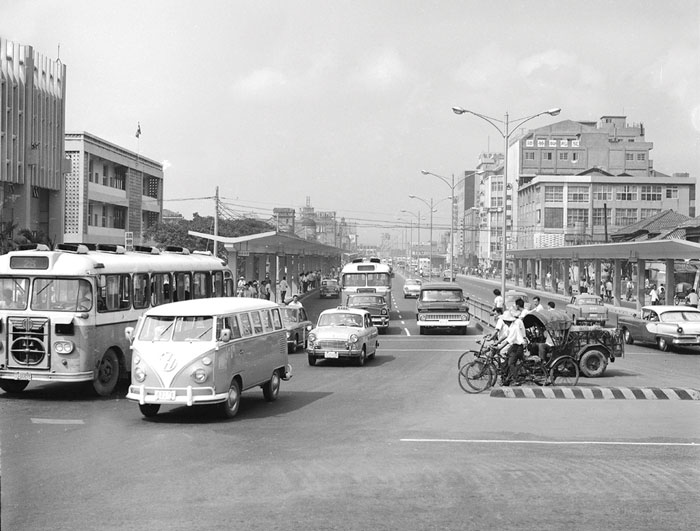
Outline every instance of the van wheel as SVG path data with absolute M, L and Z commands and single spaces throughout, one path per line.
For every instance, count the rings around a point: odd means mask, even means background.
M 148 418 L 156 416 L 160 408 L 160 404 L 139 404 L 139 408 L 143 416 Z
M 100 396 L 108 396 L 112 394 L 117 385 L 120 373 L 120 369 L 118 357 L 113 349 L 109 349 L 105 353 L 99 363 L 95 377 L 93 381 L 93 390 Z
M 237 379 L 234 378 L 231 383 L 227 395 L 226 400 L 220 404 L 221 411 L 226 418 L 233 418 L 237 414 L 240 404 L 240 400 L 241 394 L 240 385 Z
M 276 369 L 272 375 L 271 379 L 262 386 L 263 394 L 266 401 L 270 402 L 274 401 L 278 398 L 281 382 L 279 373 Z

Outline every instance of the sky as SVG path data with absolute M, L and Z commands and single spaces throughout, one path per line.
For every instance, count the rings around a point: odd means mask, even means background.
M 560 106 L 561 115 L 539 117 L 527 123 L 533 128 L 564 120 L 596 121 L 603 115 L 626 115 L 628 123 L 644 123 L 656 171 L 700 176 L 700 0 L 475 1 L 363 0 L 138 0 L 0 0 L 0 37 L 34 47 L 36 52 L 67 65 L 66 131 L 86 131 L 165 165 L 164 208 L 185 214 L 213 215 L 216 189 L 228 213 L 269 218 L 276 207 L 298 209 L 306 204 L 358 223 L 360 244 L 378 244 L 382 232 L 397 240 L 405 237 L 404 224 L 429 215 L 427 205 L 409 195 L 436 202 L 452 194 L 449 186 L 436 177 L 421 175 L 422 168 L 449 179 L 475 167 L 482 151 L 503 151 L 503 136 L 487 122 L 471 115 L 455 116 L 450 107 L 459 106 L 502 120 L 507 112 L 511 120 Z M 434 215 L 434 227 L 450 225 L 449 202 L 443 202 Z

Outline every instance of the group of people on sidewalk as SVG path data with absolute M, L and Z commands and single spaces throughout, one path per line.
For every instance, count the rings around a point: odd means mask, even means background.
M 266 277 L 264 280 L 260 281 L 255 280 L 251 281 L 247 281 L 242 275 L 238 281 L 237 285 L 236 296 L 240 297 L 257 298 L 268 300 L 276 299 L 275 290 L 270 279 Z M 291 306 L 302 306 L 297 294 L 292 295 L 291 299 L 287 302 L 287 293 L 291 290 L 285 276 L 284 275 L 277 285 L 280 296 L 279 303 Z

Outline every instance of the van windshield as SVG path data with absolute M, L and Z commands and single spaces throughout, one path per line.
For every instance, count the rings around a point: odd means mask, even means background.
M 147 316 L 138 338 L 144 341 L 181 341 L 185 342 L 200 341 L 211 341 L 214 319 L 210 316 L 189 316 L 183 317 L 161 316 Z

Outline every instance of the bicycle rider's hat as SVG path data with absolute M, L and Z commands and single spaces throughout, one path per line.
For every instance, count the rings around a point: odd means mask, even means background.
M 513 314 L 509 309 L 502 314 L 501 319 L 505 322 L 511 322 L 515 320 L 515 318 Z

